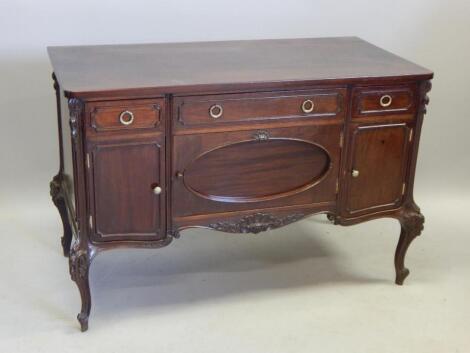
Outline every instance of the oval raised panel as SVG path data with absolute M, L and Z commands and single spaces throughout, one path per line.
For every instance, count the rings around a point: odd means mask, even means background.
M 320 146 L 304 141 L 289 139 L 278 139 L 274 138 L 267 141 L 244 141 L 224 146 L 205 153 L 194 160 L 184 172 L 184 182 L 186 187 L 194 193 L 202 197 L 213 200 L 227 202 L 250 202 L 263 201 L 291 195 L 304 191 L 320 182 L 328 172 L 330 165 L 330 159 L 328 153 Z

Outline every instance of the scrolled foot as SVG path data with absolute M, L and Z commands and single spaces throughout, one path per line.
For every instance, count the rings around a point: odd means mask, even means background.
M 398 285 L 403 285 L 403 283 L 405 279 L 409 274 L 411 272 L 406 268 L 401 269 L 396 271 L 396 276 L 395 283 Z
M 91 262 L 91 257 L 87 249 L 80 249 L 74 246 L 71 250 L 69 261 L 70 273 L 72 280 L 76 283 L 80 293 L 81 299 L 81 312 L 76 316 L 81 326 L 82 333 L 88 329 L 88 320 L 91 309 L 91 296 L 89 282 L 89 269 Z
M 424 216 L 420 213 L 419 208 L 414 204 L 413 207 L 404 209 L 398 218 L 401 225 L 401 231 L 399 241 L 396 249 L 394 262 L 395 262 L 396 277 L 395 282 L 398 285 L 402 285 L 406 277 L 409 275 L 410 271 L 404 266 L 404 261 L 406 253 L 411 243 L 416 237 L 420 235 L 424 227 Z
M 77 316 L 77 320 L 79 321 L 81 328 L 81 332 L 84 332 L 88 330 L 88 320 L 89 316 L 85 313 L 79 313 Z

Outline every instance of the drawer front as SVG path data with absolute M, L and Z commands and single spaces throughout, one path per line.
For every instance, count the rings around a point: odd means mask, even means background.
M 309 126 L 225 132 L 205 134 L 178 135 L 174 137 L 172 166 L 173 216 L 180 217 L 205 214 L 274 207 L 334 202 L 336 198 L 336 183 L 339 169 L 340 141 L 342 124 L 324 124 Z
M 175 128 L 216 126 L 222 124 L 238 124 L 250 121 L 263 121 L 271 119 L 282 119 L 305 118 L 335 117 L 343 113 L 344 97 L 346 93 L 346 89 L 338 89 L 334 90 L 317 90 L 282 92 L 273 92 L 261 93 L 197 96 L 179 97 L 175 98 L 175 113 L 176 119 Z
M 153 99 L 151 100 L 125 101 L 112 101 L 91 103 L 90 106 L 89 122 L 88 127 L 94 132 L 120 131 L 142 129 L 159 129 L 162 116 L 162 110 L 164 106 L 164 99 Z
M 354 99 L 353 115 L 356 117 L 361 117 L 373 115 L 389 115 L 396 114 L 413 113 L 415 110 L 415 102 L 414 87 L 408 86 L 401 86 L 397 87 L 362 87 L 354 89 L 353 95 Z

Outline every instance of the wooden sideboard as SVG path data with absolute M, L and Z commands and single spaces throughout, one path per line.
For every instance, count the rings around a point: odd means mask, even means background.
M 99 251 L 121 247 L 159 248 L 169 244 L 187 228 L 200 227 L 231 233 L 258 233 L 283 226 L 317 213 L 325 213 L 334 224 L 349 225 L 382 217 L 396 218 L 402 227 L 395 255 L 396 283 L 401 285 L 409 272 L 404 265 L 405 253 L 412 240 L 422 232 L 424 219 L 413 199 L 413 188 L 420 132 L 431 86 L 432 72 L 355 37 L 335 38 L 59 47 L 48 48 L 54 71 L 53 77 L 57 100 L 61 168 L 50 184 L 52 198 L 59 211 L 63 224 L 62 246 L 65 255 L 69 257 L 70 274 L 80 290 L 82 307 L 78 317 L 82 331 L 87 330 L 91 304 L 89 270 L 93 258 Z

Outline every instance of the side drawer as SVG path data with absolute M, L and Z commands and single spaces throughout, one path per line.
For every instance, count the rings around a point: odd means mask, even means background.
M 312 118 L 329 117 L 334 117 L 344 114 L 344 97 L 346 93 L 346 89 L 331 89 L 329 90 L 309 90 L 295 91 L 216 95 L 196 96 L 176 97 L 174 103 L 176 120 L 174 128 L 197 127 L 205 127 L 226 124 L 238 124 L 255 121 L 264 121 L 272 119 Z
M 162 116 L 162 110 L 164 106 L 164 98 L 160 99 L 132 100 L 107 101 L 97 102 L 90 103 L 89 117 L 87 126 L 88 130 L 98 133 L 100 132 L 119 131 L 142 129 L 159 129 Z
M 390 87 L 356 87 L 353 91 L 353 117 L 360 117 L 376 115 L 406 114 L 415 112 L 416 103 L 415 102 L 415 87 L 411 86 L 394 86 Z

